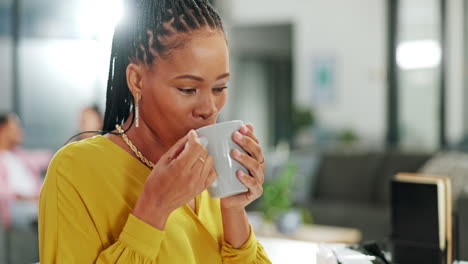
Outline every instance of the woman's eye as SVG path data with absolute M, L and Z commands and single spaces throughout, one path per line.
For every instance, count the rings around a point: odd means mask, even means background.
M 222 92 L 229 87 L 225 86 L 225 87 L 221 87 L 213 88 L 213 92 L 214 91 L 218 93 L 221 93 Z
M 177 88 L 178 90 L 185 94 L 189 94 L 197 92 L 196 91 L 196 89 L 192 88 Z

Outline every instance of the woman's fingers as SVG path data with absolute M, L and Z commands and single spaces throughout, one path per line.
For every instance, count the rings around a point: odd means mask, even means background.
M 164 155 L 162 161 L 163 161 L 168 163 L 177 158 L 184 149 L 185 146 L 188 140 L 188 133 L 187 135 L 177 141 Z
M 213 167 L 213 158 L 207 154 L 203 157 L 198 157 L 197 161 L 192 168 L 192 172 L 194 177 L 196 178 L 200 178 L 200 181 L 204 182 L 208 176 L 210 172 L 210 171 Z
M 249 201 L 252 201 L 256 199 L 261 196 L 263 192 L 263 188 L 261 184 L 254 178 L 248 175 L 241 171 L 237 171 L 237 175 L 240 181 L 249 189 L 249 193 L 247 193 Z
M 188 168 L 190 173 L 193 177 L 191 178 L 196 179 L 205 177 L 209 171 L 209 168 L 207 168 L 211 162 L 210 161 L 208 153 L 204 153 L 200 153 L 200 155 L 196 158 L 195 162 L 191 168 Z
M 206 178 L 204 189 L 205 189 L 212 185 L 215 180 L 216 180 L 218 176 L 215 168 L 213 166 L 209 173 L 207 179 Z
M 187 136 L 188 139 L 183 150 L 180 154 L 175 161 L 179 161 L 181 165 L 190 170 L 192 168 L 197 165 L 196 163 L 202 161 L 198 158 L 205 160 L 208 153 L 206 148 L 202 146 L 199 140 L 194 130 L 192 130 Z
M 257 144 L 259 144 L 259 140 L 258 139 L 255 135 L 254 132 L 254 128 L 252 124 L 248 123 L 240 128 L 240 132 L 245 135 L 252 138 Z
M 239 132 L 234 132 L 233 137 L 234 141 L 238 144 L 248 153 L 255 159 L 260 163 L 264 161 L 264 157 L 263 155 L 261 146 L 252 137 L 244 135 L 243 134 Z
M 180 170 L 186 172 L 185 174 L 189 178 L 185 184 L 191 185 L 196 189 L 202 189 L 199 191 L 206 189 L 206 184 L 209 183 L 210 184 L 216 179 L 217 175 L 213 168 L 214 164 L 214 159 L 209 155 L 207 150 L 200 142 L 195 132 L 190 132 L 187 136 L 187 142 L 184 149 L 176 159 L 177 163 L 181 166 Z
M 237 161 L 247 169 L 251 174 L 254 178 L 255 177 L 262 185 L 264 181 L 264 168 L 263 164 L 261 164 L 254 158 L 236 149 L 234 149 L 231 153 L 235 160 Z

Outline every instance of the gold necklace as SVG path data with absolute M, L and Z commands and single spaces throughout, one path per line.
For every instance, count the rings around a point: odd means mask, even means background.
M 125 132 L 120 125 L 116 124 L 116 128 L 117 130 L 121 135 L 123 139 L 130 148 L 139 159 L 146 165 L 152 169 L 153 167 L 154 169 L 155 164 L 144 157 L 141 153 L 130 140 L 126 134 L 125 133 Z

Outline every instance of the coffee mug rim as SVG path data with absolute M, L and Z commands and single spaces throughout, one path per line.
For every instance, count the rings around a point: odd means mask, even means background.
M 243 121 L 241 120 L 230 120 L 232 121 L 227 121 L 214 124 L 202 127 L 199 128 L 194 131 L 201 132 L 204 130 L 219 127 L 217 126 L 222 126 L 233 123 L 238 123 L 243 124 Z

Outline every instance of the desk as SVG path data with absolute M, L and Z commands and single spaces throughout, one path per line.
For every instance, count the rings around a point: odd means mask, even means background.
M 317 245 L 309 242 L 295 241 L 282 239 L 272 238 L 263 237 L 257 236 L 257 238 L 264 248 L 266 252 L 272 263 L 277 264 L 287 263 L 292 264 L 317 264 L 317 253 L 318 249 Z
M 336 263 L 336 258 L 337 256 L 342 264 L 372 264 L 373 257 L 366 256 L 360 253 L 347 248 L 344 244 L 320 244 L 308 242 L 258 236 L 257 238 L 264 248 L 272 263 L 277 264 L 325 264 Z M 329 250 L 334 250 L 334 254 Z
M 350 228 L 329 226 L 319 225 L 310 225 L 306 224 L 301 226 L 294 232 L 290 234 L 286 234 L 278 232 L 275 227 L 272 223 L 264 223 L 255 227 L 254 225 L 254 231 L 257 236 L 286 239 L 291 240 L 303 241 L 321 243 L 335 243 L 354 244 L 360 242 L 362 235 L 360 231 L 356 229 Z

